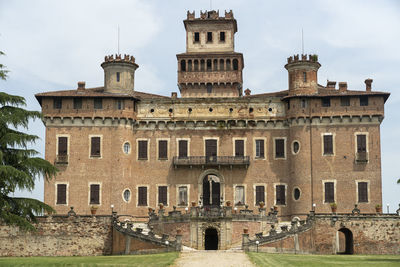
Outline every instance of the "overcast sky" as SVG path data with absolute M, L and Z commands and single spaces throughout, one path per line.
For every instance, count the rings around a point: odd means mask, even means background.
M 196 11 L 197 17 L 200 10 L 210 10 L 210 0 L 150 0 L 76 1 L 33 0 L 18 1 L 0 0 L 0 50 L 6 53 L 0 60 L 10 71 L 7 82 L 0 81 L 0 90 L 13 94 L 22 95 L 27 99 L 28 109 L 41 110 L 33 94 L 41 92 L 77 88 L 77 81 L 86 81 L 86 87 L 103 86 L 103 71 L 100 66 L 105 55 L 117 53 L 117 28 L 120 27 L 120 51 L 135 56 L 140 67 L 136 72 L 135 88 L 139 91 L 168 95 L 173 91 L 178 91 L 176 54 L 185 52 L 185 32 L 183 24 L 187 10 Z M 400 0 L 375 1 L 361 0 L 309 1 L 213 0 L 211 6 L 223 15 L 225 10 L 232 9 L 238 24 L 235 47 L 236 51 L 244 54 L 243 88 L 250 88 L 253 93 L 271 92 L 287 89 L 287 73 L 283 66 L 288 56 L 301 52 L 301 29 L 304 31 L 305 53 L 317 53 L 322 66 L 319 72 L 319 83 L 325 85 L 327 79 L 337 81 L 347 81 L 350 90 L 365 90 L 364 79 L 373 78 L 373 90 L 390 92 L 391 96 L 386 103 L 385 118 L 381 126 L 383 196 L 384 212 L 388 202 L 393 213 L 400 202 L 400 185 L 395 184 L 400 175 L 396 168 L 400 159 L 400 97 L 398 92 L 400 88 Z M 44 140 L 45 128 L 41 121 L 32 122 L 29 131 L 42 137 L 35 147 L 44 155 Z M 21 194 L 43 200 L 43 181 L 39 181 L 31 195 L 25 191 Z

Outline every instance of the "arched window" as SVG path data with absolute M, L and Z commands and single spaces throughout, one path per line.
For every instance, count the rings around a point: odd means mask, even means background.
M 198 71 L 199 69 L 199 64 L 198 60 L 194 60 L 194 71 Z
M 238 70 L 238 60 L 237 59 L 233 59 L 233 68 L 234 70 Z
M 192 71 L 192 60 L 188 60 L 188 70 L 189 72 Z
M 226 61 L 226 70 L 229 71 L 231 70 L 231 61 L 232 60 L 228 59 Z
M 215 71 L 219 70 L 218 69 L 218 60 L 216 59 L 214 59 L 213 66 L 214 64 L 213 69 Z
M 201 71 L 205 71 L 205 60 L 202 59 L 200 62 L 200 69 Z
M 209 58 L 207 61 L 207 71 L 211 71 L 212 69 L 212 62 Z
M 224 60 L 222 59 L 220 59 L 220 62 L 219 69 L 223 71 L 224 69 Z
M 186 71 L 186 61 L 185 60 L 181 60 L 181 71 Z

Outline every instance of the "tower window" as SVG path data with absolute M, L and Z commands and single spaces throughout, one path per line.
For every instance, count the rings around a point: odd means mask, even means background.
M 327 134 L 323 135 L 323 155 L 333 155 L 333 135 L 331 134 Z
M 207 85 L 207 93 L 212 93 L 212 85 L 213 84 L 209 83 Z
M 100 184 L 91 184 L 90 187 L 90 204 L 100 204 Z
M 207 32 L 207 42 L 212 42 L 213 40 L 212 41 L 213 37 L 212 39 L 213 35 L 212 37 L 212 32 Z
M 238 60 L 237 59 L 233 59 L 233 70 L 238 70 Z
M 330 105 L 330 98 L 328 97 L 323 97 L 322 100 L 322 107 L 330 107 L 331 103 Z
M 56 109 L 61 109 L 62 107 L 62 99 L 60 98 L 54 98 L 53 103 L 53 108 Z
M 231 69 L 231 61 L 232 60 L 228 59 L 226 61 L 226 70 L 230 71 Z
M 195 32 L 194 35 L 194 42 L 200 42 L 200 37 L 199 32 Z
M 212 69 L 212 63 L 210 59 L 208 59 L 206 63 L 207 67 L 207 71 L 211 71 Z
M 181 62 L 181 71 L 186 71 L 186 62 L 187 61 L 183 60 Z
M 82 109 L 82 98 L 75 98 L 74 97 L 73 102 L 74 109 Z
M 57 205 L 64 204 L 64 205 L 67 204 L 67 184 L 57 184 L 57 199 L 56 203 Z
M 307 82 L 307 73 L 305 72 L 303 72 L 303 82 Z
M 223 71 L 224 69 L 224 60 L 222 59 L 220 59 L 219 67 L 220 68 L 218 69 Z
M 94 101 L 94 109 L 102 109 L 102 99 L 100 98 L 95 98 Z
M 220 32 L 220 40 L 221 42 L 225 42 L 225 32 Z
M 368 96 L 360 96 L 360 106 L 368 106 Z
M 341 106 L 350 106 L 350 98 L 348 97 L 341 97 Z
M 116 75 L 116 81 L 119 82 L 120 82 L 120 72 L 117 72 Z

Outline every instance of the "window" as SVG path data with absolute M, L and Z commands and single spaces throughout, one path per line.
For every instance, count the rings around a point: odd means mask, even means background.
M 265 187 L 263 186 L 256 186 L 256 204 L 257 206 L 260 202 L 264 202 L 265 204 Z
M 358 134 L 357 137 L 357 153 L 367 152 L 366 151 L 366 135 L 364 134 Z
M 350 98 L 348 97 L 343 97 L 339 98 L 341 99 L 341 106 L 350 106 Z
M 186 140 L 179 140 L 178 143 L 178 157 L 181 158 L 187 158 L 188 156 L 188 141 Z
M 286 187 L 285 185 L 276 185 L 276 205 L 286 205 Z
M 120 72 L 116 72 L 116 81 L 119 82 L 120 82 Z
M 211 83 L 207 83 L 206 88 L 208 94 L 212 93 L 212 88 L 213 88 Z
M 124 108 L 124 100 L 117 100 L 116 103 L 116 108 L 119 110 L 123 110 Z
M 82 98 L 74 98 L 73 101 L 73 105 L 74 109 L 82 109 Z
M 100 98 L 95 98 L 94 101 L 94 109 L 102 109 L 102 99 Z
M 101 148 L 100 141 L 101 141 L 100 137 L 91 137 L 91 157 L 100 157 L 101 155 Z
M 285 158 L 285 139 L 275 139 L 275 158 Z
M 300 143 L 298 141 L 294 141 L 293 144 L 293 148 L 292 146 L 293 152 L 293 154 L 297 154 L 299 151 L 300 147 Z
M 68 137 L 58 137 L 58 155 L 61 156 L 66 156 L 68 153 Z
M 290 98 L 287 103 L 287 109 L 290 110 Z
M 307 73 L 305 72 L 303 72 L 303 82 L 307 82 Z
M 147 187 L 138 187 L 138 206 L 147 206 Z
M 200 42 L 200 37 L 199 32 L 195 32 L 194 35 L 194 42 Z
M 360 106 L 368 106 L 368 96 L 360 96 Z
M 212 42 L 213 37 L 212 32 L 207 32 L 207 42 Z
M 225 42 L 225 32 L 220 32 L 220 40 L 221 42 Z
M 148 153 L 147 149 L 148 145 L 148 141 L 146 140 L 141 140 L 139 141 L 138 142 L 138 159 L 143 160 L 147 160 L 148 158 Z
M 206 65 L 207 71 L 211 71 L 212 69 L 212 62 L 209 58 L 206 62 Z
M 294 201 L 295 200 L 299 200 L 300 198 L 301 192 L 299 188 L 295 188 L 293 192 Z
M 326 155 L 333 155 L 333 135 L 329 135 L 331 134 L 327 135 L 323 135 L 323 154 Z
M 235 205 L 244 205 L 245 203 L 245 190 L 244 186 L 236 186 L 235 189 Z
M 306 108 L 307 106 L 307 100 L 306 99 L 302 99 L 301 102 L 301 108 Z
M 218 143 L 217 139 L 208 139 L 206 140 L 205 141 L 205 156 L 210 160 L 216 160 L 217 153 L 217 149 Z
M 256 158 L 263 158 L 265 157 L 264 148 L 264 140 L 260 139 L 256 140 L 255 139 L 256 153 Z
M 161 159 L 168 159 L 168 141 L 166 140 L 159 140 L 158 145 L 158 158 Z
M 238 60 L 237 59 L 233 59 L 233 70 L 238 70 Z
M 56 109 L 61 109 L 62 107 L 62 99 L 60 98 L 54 98 L 53 101 L 53 108 Z
M 188 200 L 188 193 L 187 186 L 180 186 L 178 189 L 178 205 L 183 206 L 187 206 Z
M 131 193 L 129 189 L 125 189 L 127 190 L 124 190 L 123 194 L 123 198 L 125 202 L 129 202 L 130 201 Z
M 244 140 L 235 140 L 235 157 L 243 157 L 244 155 Z
M 98 184 L 91 184 L 90 187 L 90 204 L 100 204 L 100 185 Z
M 167 198 L 167 186 L 159 186 L 158 189 L 158 203 L 161 203 L 165 205 L 168 205 Z
M 331 103 L 330 105 L 330 98 L 328 97 L 323 97 L 321 101 L 322 101 L 322 107 L 330 107 Z
M 129 154 L 130 152 L 130 147 L 131 149 L 130 144 L 129 142 L 125 142 L 123 146 L 123 150 L 125 154 Z
M 56 204 L 59 205 L 66 205 L 67 203 L 67 184 L 57 184 L 57 197 Z
M 358 182 L 358 201 L 359 203 L 364 202 L 368 202 L 368 183 L 366 182 Z
M 225 64 L 223 59 L 220 59 L 219 68 L 220 71 L 223 71 L 225 68 Z
M 325 182 L 324 187 L 325 185 L 325 203 L 331 203 L 335 202 L 334 193 L 334 182 Z

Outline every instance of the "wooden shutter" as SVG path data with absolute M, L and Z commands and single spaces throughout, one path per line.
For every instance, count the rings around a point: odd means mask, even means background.
M 277 185 L 276 188 L 276 204 L 281 205 L 285 205 L 286 200 L 285 199 L 285 185 Z
M 260 201 L 265 202 L 264 191 L 264 186 L 256 186 L 256 204 L 259 204 Z
M 324 146 L 324 154 L 327 155 L 333 154 L 333 136 L 331 135 L 325 135 L 323 136 Z
M 244 156 L 244 140 L 235 140 L 235 156 L 240 157 Z
M 357 151 L 358 153 L 362 152 L 366 152 L 366 135 L 357 135 Z
M 186 140 L 179 140 L 179 152 L 178 156 L 181 158 L 186 158 L 188 155 L 188 141 Z
M 334 197 L 334 183 L 332 182 L 326 182 L 325 185 L 325 202 L 330 203 L 331 203 L 335 202 Z
M 284 140 L 285 139 L 276 139 L 275 142 L 275 151 L 276 149 L 275 154 L 276 152 L 275 157 L 278 158 L 284 158 L 285 156 L 285 152 L 284 145 L 285 147 Z
M 358 202 L 368 202 L 368 183 L 366 182 L 359 182 L 358 185 Z
M 90 204 L 100 204 L 99 200 L 99 196 L 100 186 L 99 184 L 94 184 L 90 185 Z
M 67 155 L 67 148 L 68 138 L 66 137 L 58 137 L 58 155 Z
M 265 154 L 264 153 L 264 140 L 256 140 L 256 157 L 263 158 L 264 158 Z
M 158 203 L 163 203 L 161 204 L 167 205 L 167 186 L 159 186 L 158 189 Z
M 167 144 L 168 144 L 166 140 L 160 140 L 159 143 L 159 152 L 158 150 L 159 154 L 159 159 L 166 159 L 168 158 L 167 153 Z
M 139 149 L 138 154 L 138 158 L 141 159 L 146 159 L 148 158 L 147 151 L 147 141 L 143 140 L 142 141 L 138 141 Z
M 217 156 L 217 140 L 213 139 L 210 139 L 205 141 L 206 149 L 206 155 L 204 156 Z
M 67 185 L 65 184 L 58 184 L 57 187 L 57 203 L 55 204 L 67 204 L 66 201 L 66 191 Z
M 100 153 L 100 137 L 92 137 L 91 140 L 91 156 L 98 156 L 102 155 Z
M 139 191 L 138 194 L 139 194 L 138 197 L 138 205 L 141 206 L 147 206 L 147 187 L 139 187 L 138 190 Z

